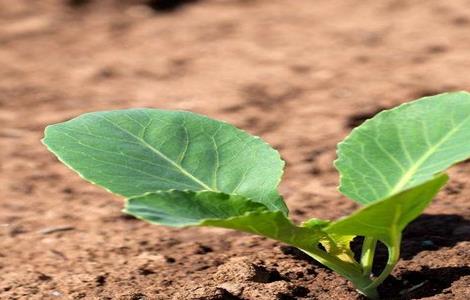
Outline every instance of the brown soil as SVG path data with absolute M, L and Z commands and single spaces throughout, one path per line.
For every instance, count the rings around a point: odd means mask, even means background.
M 152 226 L 120 214 L 121 200 L 85 182 L 54 159 L 39 142 L 46 124 L 62 121 L 87 111 L 135 107 L 153 107 L 191 110 L 231 122 L 263 138 L 280 150 L 288 164 L 281 190 L 296 220 L 314 216 L 333 219 L 353 211 L 358 206 L 336 192 L 338 177 L 332 165 L 336 144 L 356 125 L 379 109 L 392 106 L 413 98 L 446 90 L 468 89 L 470 64 L 470 4 L 465 0 L 388 1 L 232 0 L 179 1 L 181 5 L 170 5 L 171 1 L 105 0 L 34 1 L 24 0 L 0 0 L 0 299 L 361 299 L 348 282 L 290 248 L 269 240 L 227 230 L 202 228 L 178 229 Z M 385 297 L 396 299 L 470 299 L 470 162 L 451 169 L 452 181 L 431 206 L 404 234 L 402 261 L 380 291 Z

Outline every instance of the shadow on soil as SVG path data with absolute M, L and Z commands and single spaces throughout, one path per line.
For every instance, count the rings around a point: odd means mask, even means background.
M 411 223 L 406 229 L 403 234 L 403 240 L 401 250 L 401 259 L 410 260 L 423 251 L 436 251 L 444 247 L 454 247 L 458 242 L 465 241 L 470 241 L 470 221 L 458 215 L 448 215 L 444 214 L 432 215 L 424 214 Z M 470 266 L 456 267 L 449 267 L 431 268 L 424 266 L 420 271 L 402 272 L 398 279 L 392 276 L 387 279 L 380 290 L 382 295 L 389 295 L 390 299 L 419 299 L 445 293 L 445 289 L 449 288 L 453 282 L 459 280 L 461 277 L 470 275 Z M 383 266 L 387 257 L 385 248 L 383 246 L 378 253 L 378 259 Z M 439 260 L 438 256 L 434 259 Z
M 401 260 L 411 260 L 418 254 L 423 251 L 436 251 L 444 247 L 454 247 L 458 242 L 465 241 L 470 241 L 470 221 L 459 215 L 436 214 L 436 215 L 423 214 L 414 221 L 408 225 L 403 234 L 403 239 L 401 249 Z M 398 278 L 391 276 L 386 280 L 380 289 L 381 295 L 387 295 L 386 299 L 419 299 L 436 295 L 441 293 L 452 285 L 452 283 L 464 276 L 470 275 L 470 267 L 449 267 L 431 268 L 424 266 L 420 271 L 402 271 Z M 385 265 L 387 258 L 387 252 L 385 246 L 380 245 L 376 254 L 376 262 L 374 266 L 374 273 L 379 274 Z M 440 260 L 438 254 L 433 260 Z
M 151 0 L 146 2 L 146 5 L 156 12 L 173 12 L 187 4 L 191 3 L 195 3 L 199 1 L 200 0 Z
M 443 247 L 451 247 L 462 241 L 470 241 L 470 221 L 458 215 L 435 214 L 435 215 L 423 214 L 410 224 L 403 233 L 403 238 L 401 250 L 401 259 L 406 260 L 411 260 L 419 253 L 423 251 L 436 251 Z M 445 289 L 451 286 L 453 282 L 464 276 L 470 275 L 470 267 L 452 267 L 430 268 L 423 266 L 420 271 L 416 271 L 402 272 L 398 279 L 392 276 L 387 279 L 380 289 L 381 295 L 387 295 L 386 299 L 418 299 L 435 295 L 442 293 Z M 282 246 L 281 250 L 284 254 L 293 256 L 297 259 L 306 261 L 317 266 L 323 266 L 304 253 L 294 247 Z M 376 253 L 374 268 L 374 273 L 379 274 L 385 265 L 387 258 L 387 252 L 385 246 L 379 243 Z M 351 248 L 359 256 L 363 238 L 358 236 L 352 243 Z M 439 256 L 434 259 L 439 260 Z
M 457 243 L 463 241 L 470 241 L 470 221 L 458 215 L 450 215 L 442 214 L 432 215 L 424 214 L 408 225 L 403 234 L 403 239 L 401 251 L 401 259 L 410 260 L 417 254 L 422 251 L 434 251 L 444 247 L 452 247 Z
M 444 290 L 450 287 L 452 283 L 460 279 L 461 277 L 470 275 L 470 267 L 465 266 L 463 267 L 453 267 L 431 268 L 423 267 L 421 271 L 413 271 L 402 273 L 399 280 L 392 276 L 386 280 L 380 289 L 380 294 L 389 296 L 382 298 L 391 300 L 396 299 L 419 299 L 429 297 L 443 293 L 445 294 Z
M 147 0 L 144 4 L 155 12 L 162 13 L 167 13 L 176 11 L 181 8 L 188 4 L 193 3 L 199 2 L 201 0 Z M 69 7 L 76 8 L 82 8 L 87 6 L 93 2 L 100 2 L 95 0 L 67 0 L 66 3 Z M 121 1 L 115 1 L 117 5 Z

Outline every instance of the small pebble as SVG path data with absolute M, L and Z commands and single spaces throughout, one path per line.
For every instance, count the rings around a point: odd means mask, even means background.
M 436 246 L 434 242 L 430 240 L 425 240 L 421 242 L 421 246 L 426 249 L 431 250 L 436 249 Z
M 58 291 L 55 290 L 50 292 L 51 296 L 58 297 L 62 296 L 62 293 Z

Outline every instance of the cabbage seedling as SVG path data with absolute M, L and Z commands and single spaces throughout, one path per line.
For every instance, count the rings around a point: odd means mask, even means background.
M 401 234 L 406 225 L 420 214 L 449 179 L 444 171 L 454 164 L 470 157 L 470 93 L 456 92 L 427 97 L 381 112 L 355 129 L 338 147 L 335 165 L 340 175 L 340 192 L 363 206 L 347 217 L 332 221 L 314 218 L 297 225 L 288 218 L 288 209 L 277 189 L 283 172 L 284 163 L 277 152 L 259 138 L 251 135 L 228 124 L 189 112 L 152 109 L 133 109 L 88 113 L 66 122 L 47 127 L 43 142 L 59 159 L 85 179 L 113 193 L 127 197 L 124 212 L 151 223 L 177 227 L 194 226 L 210 226 L 228 228 L 263 236 L 297 247 L 318 261 L 351 281 L 359 292 L 372 299 L 378 298 L 377 288 L 391 272 L 399 258 Z M 372 269 L 375 249 L 379 240 L 388 248 L 388 261 L 382 272 L 374 276 Z M 364 240 L 360 259 L 356 260 L 349 244 L 357 236 L 362 236 Z

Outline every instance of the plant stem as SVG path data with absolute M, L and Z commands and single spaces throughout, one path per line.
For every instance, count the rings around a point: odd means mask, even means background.
M 368 288 L 374 289 L 378 286 L 389 276 L 399 259 L 400 251 L 401 233 L 397 233 L 399 234 L 395 234 L 394 238 L 391 240 L 393 241 L 392 245 L 387 245 L 388 251 L 388 259 L 387 264 L 382 272 L 377 278 L 373 280 L 372 284 L 366 287 L 366 289 L 370 289 Z
M 351 279 L 356 278 L 362 274 L 360 270 L 355 264 L 345 262 L 330 254 L 324 251 L 317 248 L 309 249 L 308 250 L 302 249 L 301 250 L 322 264 L 337 272 L 347 278 L 351 280 Z
M 313 258 L 321 263 L 344 277 L 352 282 L 358 291 L 370 299 L 379 299 L 379 295 L 377 291 L 376 287 L 371 287 L 374 282 L 368 276 L 364 276 L 359 264 L 355 264 L 346 262 L 339 259 L 335 256 L 331 255 L 324 251 L 314 247 L 307 250 L 305 249 L 300 249 L 304 252 Z
M 363 269 L 363 275 L 369 277 L 370 277 L 372 270 L 373 262 L 377 243 L 377 239 L 376 239 L 372 237 L 365 237 L 363 243 L 362 247 L 361 260 L 361 265 Z

